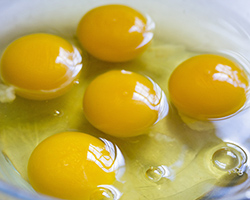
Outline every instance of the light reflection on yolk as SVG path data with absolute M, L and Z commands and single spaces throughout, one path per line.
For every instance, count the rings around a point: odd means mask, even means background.
M 89 150 L 87 154 L 87 159 L 96 163 L 103 171 L 108 172 L 113 172 L 114 170 L 114 165 L 115 159 L 114 161 L 114 157 L 113 153 L 111 158 L 110 154 L 115 152 L 109 152 L 105 149 L 102 149 L 91 144 L 89 146 Z
M 139 74 L 123 70 L 112 70 L 101 75 L 94 79 L 87 88 L 84 95 L 83 105 L 85 114 L 86 117 L 93 126 L 105 133 L 118 137 L 129 137 L 143 134 L 145 130 L 167 115 L 168 109 L 168 105 L 165 94 L 157 84 L 151 80 Z
M 147 47 L 153 37 L 153 30 L 155 26 L 153 22 L 149 17 L 145 18 L 142 14 L 135 10 L 127 6 L 121 5 L 104 5 L 106 6 L 101 6 L 94 9 L 85 14 L 79 23 L 77 31 L 77 36 L 80 43 L 87 51 L 95 57 L 102 60 L 106 61 L 115 62 L 121 62 L 130 60 L 136 57 L 144 51 Z
M 245 72 L 234 62 L 222 56 L 206 54 L 192 57 L 181 64 L 175 69 L 170 78 L 169 83 L 169 92 L 172 103 L 175 105 L 179 112 L 193 118 L 202 120 L 219 119 L 232 115 L 241 109 L 244 105 L 247 99 L 248 87 L 248 78 Z
M 39 100 L 51 99 L 59 96 L 65 93 L 69 88 L 77 77 L 82 67 L 81 63 L 82 59 L 79 51 L 64 39 L 54 35 L 46 34 L 32 34 L 20 38 L 11 43 L 4 52 L 1 62 L 1 74 L 2 78 L 5 83 L 14 87 L 17 94 L 25 98 Z
M 46 139 L 37 146 L 30 157 L 28 165 L 28 172 L 29 180 L 34 189 L 39 192 L 45 194 L 59 198 L 75 200 L 88 200 L 91 195 L 99 186 L 112 184 L 117 177 L 120 168 L 124 167 L 124 159 L 118 148 L 108 141 L 103 139 L 98 139 L 92 136 L 78 132 L 64 132 L 62 133 L 56 134 Z

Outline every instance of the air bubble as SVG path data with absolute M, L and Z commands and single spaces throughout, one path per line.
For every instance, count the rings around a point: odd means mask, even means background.
M 114 198 L 113 194 L 109 189 L 103 188 L 99 188 L 93 192 L 90 197 L 89 200 L 114 200 Z
M 80 83 L 78 78 L 77 80 L 73 81 L 73 84 L 78 85 Z
M 239 164 L 239 159 L 236 153 L 235 154 L 232 150 L 225 148 L 221 149 L 220 149 L 215 152 L 212 158 L 215 167 L 217 167 L 219 169 L 226 171 L 230 171 L 236 168 Z
M 213 166 L 222 171 L 226 171 L 229 173 L 235 173 L 239 175 L 240 176 L 242 176 L 244 172 L 246 167 L 247 155 L 244 150 L 240 147 L 232 143 L 226 143 L 225 145 L 217 149 L 214 153 L 212 157 L 212 160 Z
M 236 169 L 235 172 L 236 172 L 238 176 L 243 176 L 244 172 L 242 170 L 238 169 Z
M 62 112 L 58 110 L 54 110 L 53 116 L 58 117 L 63 115 L 63 112 Z
M 154 182 L 156 182 L 161 181 L 159 180 L 163 177 L 163 173 L 165 173 L 160 169 L 162 168 L 157 167 L 153 167 L 151 166 L 146 172 L 146 177 L 150 180 Z

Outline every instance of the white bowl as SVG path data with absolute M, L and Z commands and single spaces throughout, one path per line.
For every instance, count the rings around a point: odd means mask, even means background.
M 233 54 L 233 57 L 244 57 L 243 62 L 247 63 L 250 62 L 250 0 L 223 0 L 219 1 L 215 0 L 202 0 L 198 1 L 190 0 L 117 0 L 97 0 L 93 1 L 87 0 L 72 0 L 68 1 L 56 0 L 38 0 L 34 1 L 28 0 L 0 0 L 0 54 L 10 42 L 19 37 L 27 34 L 39 32 L 46 32 L 61 35 L 66 38 L 72 38 L 75 34 L 76 28 L 79 21 L 85 12 L 99 5 L 115 3 L 124 4 L 131 6 L 142 12 L 150 15 L 156 23 L 156 32 L 155 37 L 160 38 L 167 43 L 184 45 L 187 49 L 202 52 L 227 52 L 227 54 Z M 17 199 L 30 200 L 48 200 L 51 198 L 36 194 L 30 190 L 27 183 L 27 187 L 16 182 L 8 178 L 7 173 L 4 169 L 0 168 L 0 199 L 4 199 L 13 200 Z M 243 188 L 240 192 L 236 192 L 233 196 L 219 198 L 219 195 L 211 194 L 220 199 L 250 199 L 250 190 Z M 245 140 L 250 139 L 249 132 Z M 9 161 L 2 159 L 2 163 Z M 204 198 L 209 200 L 209 197 Z

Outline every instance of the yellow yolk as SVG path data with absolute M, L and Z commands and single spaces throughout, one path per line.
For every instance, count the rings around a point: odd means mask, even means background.
M 69 88 L 74 80 L 75 80 L 81 69 L 82 65 L 80 64 L 82 59 L 77 49 L 64 39 L 54 35 L 46 34 L 32 34 L 20 38 L 16 40 L 8 46 L 3 55 L 1 61 L 1 74 L 2 78 L 5 83 L 14 87 L 17 94 L 25 98 L 41 100 L 55 98 L 65 93 Z
M 192 57 L 181 64 L 175 69 L 170 78 L 169 83 L 169 92 L 172 103 L 174 104 L 180 113 L 196 119 L 204 120 L 224 118 L 233 114 L 240 110 L 244 105 L 247 99 L 248 83 L 248 78 L 245 72 L 234 62 L 222 56 L 206 54 Z
M 154 23 L 149 18 L 147 19 L 139 12 L 127 6 L 121 5 L 107 5 L 98 7 L 90 11 L 85 15 L 83 17 L 79 23 L 77 31 L 77 36 L 79 41 L 84 48 L 91 54 L 95 57 L 102 60 L 106 61 L 115 62 L 121 62 L 130 60 L 136 57 L 144 51 L 153 37 Z
M 165 117 L 168 111 L 168 106 L 165 95 L 158 85 L 151 80 L 139 74 L 123 70 L 112 70 L 101 75 L 94 79 L 87 88 L 84 95 L 83 104 L 85 115 L 86 117 L 93 126 L 105 133 L 118 137 L 129 137 L 139 135 L 145 133 L 145 130 L 164 117 Z
M 64 132 L 62 133 L 56 134 L 46 139 L 37 146 L 31 155 L 28 165 L 28 174 L 30 183 L 35 190 L 41 193 L 55 197 L 64 199 L 77 200 L 89 200 L 90 196 L 96 191 L 99 185 L 111 184 L 114 182 L 117 168 L 117 162 L 115 154 L 116 150 L 112 149 L 112 145 L 107 145 L 101 140 L 87 134 L 76 132 Z

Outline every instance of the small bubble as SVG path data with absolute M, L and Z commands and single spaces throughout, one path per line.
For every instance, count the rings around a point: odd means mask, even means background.
M 77 80 L 73 81 L 73 84 L 78 85 L 80 83 L 78 78 Z
M 239 176 L 243 176 L 244 175 L 244 171 L 240 170 L 242 169 L 237 168 L 233 170 L 235 171 L 234 172 Z
M 111 191 L 105 188 L 100 188 L 96 190 L 91 194 L 91 195 L 89 199 L 90 200 L 114 200 L 114 197 Z
M 54 110 L 53 116 L 58 117 L 58 116 L 62 116 L 63 114 L 64 113 L 58 110 Z
M 228 171 L 230 171 L 236 168 L 240 163 L 240 161 L 237 154 L 234 151 L 227 148 L 224 148 L 217 150 L 214 154 L 212 158 L 212 159 L 214 166 L 221 170 Z
M 152 165 L 146 172 L 146 177 L 150 180 L 154 182 L 156 182 L 160 181 L 160 180 L 163 176 L 163 172 L 160 168 L 156 167 L 152 167 Z
M 235 144 L 231 143 L 224 143 L 224 145 L 219 148 L 215 151 L 214 152 L 212 158 L 212 163 L 214 167 L 222 171 L 227 171 L 229 174 L 234 173 L 238 175 L 238 176 L 242 176 L 246 170 L 247 168 L 247 155 L 243 148 Z
M 244 172 L 242 171 L 238 171 L 237 174 L 239 176 L 243 176 Z

